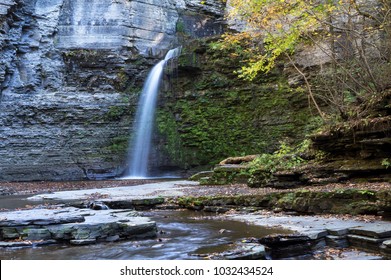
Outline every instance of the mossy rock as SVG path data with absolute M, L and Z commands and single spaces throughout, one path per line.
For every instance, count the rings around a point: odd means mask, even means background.
M 241 58 L 233 59 L 210 46 L 210 42 L 195 41 L 184 47 L 184 53 L 181 57 L 192 57 L 188 63 L 186 59 L 180 59 L 180 66 L 177 80 L 171 84 L 159 106 L 157 113 L 157 125 L 160 142 L 159 150 L 175 165 L 185 168 L 196 166 L 212 166 L 225 158 L 231 157 L 236 160 L 244 155 L 252 155 L 265 152 L 273 152 L 279 145 L 277 139 L 287 139 L 294 143 L 302 141 L 306 134 L 312 130 L 310 123 L 313 118 L 307 104 L 307 99 L 298 89 L 290 88 L 286 79 L 281 75 L 266 75 L 257 79 L 251 83 L 242 80 L 233 72 L 240 64 Z M 185 69 L 194 69 L 195 65 L 198 71 L 188 71 Z
M 258 188 L 267 187 L 269 183 L 272 178 L 272 173 L 266 170 L 256 170 L 258 171 L 252 172 L 247 181 L 247 185 L 251 188 Z
M 197 173 L 193 175 L 189 178 L 189 180 L 196 181 L 198 181 L 206 179 L 213 175 L 213 171 L 204 171 Z
M 248 179 L 248 175 L 244 174 L 240 172 L 230 171 L 231 172 L 225 171 L 220 171 L 216 172 L 212 172 L 214 173 L 209 177 L 202 178 L 199 182 L 203 185 L 220 185 L 239 184 L 244 184 L 246 183 Z
M 196 209 L 200 210 L 207 206 L 237 209 L 239 207 L 254 207 L 258 209 L 281 209 L 281 211 L 294 211 L 305 214 L 346 214 L 359 215 L 368 214 L 375 215 L 381 213 L 388 215 L 391 214 L 391 204 L 389 200 L 391 195 L 390 191 L 385 191 L 375 192 L 368 190 L 347 190 L 346 196 L 340 197 L 341 190 L 326 192 L 317 192 L 301 190 L 297 191 L 278 193 L 272 193 L 261 195 L 247 195 L 227 196 L 205 197 L 190 197 L 178 199 L 178 204 L 189 209 Z M 366 192 L 374 193 L 369 200 L 364 196 Z

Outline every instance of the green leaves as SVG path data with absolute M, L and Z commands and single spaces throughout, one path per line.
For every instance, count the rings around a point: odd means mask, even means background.
M 284 142 L 280 142 L 280 148 L 272 154 L 262 154 L 250 163 L 249 173 L 251 174 L 255 173 L 260 170 L 264 170 L 273 173 L 280 169 L 291 169 L 306 163 L 302 156 L 309 148 L 310 142 L 309 140 L 305 140 L 297 146 L 291 146 Z
M 239 73 L 241 78 L 249 80 L 253 80 L 259 72 L 270 72 L 274 67 L 278 58 L 285 54 L 292 55 L 299 43 L 305 39 L 307 33 L 314 32 L 319 28 L 323 19 L 335 8 L 333 4 L 314 4 L 313 1 L 293 0 L 289 1 L 277 0 L 249 0 L 245 1 L 239 0 L 231 0 L 232 8 L 229 15 L 231 19 L 239 19 L 245 22 L 248 29 L 244 32 L 251 35 L 247 35 L 254 39 L 258 39 L 262 44 L 262 49 L 255 47 L 251 48 L 254 54 L 252 58 L 247 61 L 247 65 L 242 67 Z M 225 37 L 226 44 L 229 44 L 235 40 L 235 36 Z

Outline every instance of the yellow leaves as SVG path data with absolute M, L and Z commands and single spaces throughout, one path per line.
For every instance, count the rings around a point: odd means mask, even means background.
M 240 70 L 242 77 L 247 77 L 252 80 L 258 71 L 262 72 L 266 72 L 271 70 L 279 56 L 293 53 L 297 45 L 308 41 L 309 38 L 324 36 L 325 40 L 338 40 L 337 35 L 327 32 L 330 28 L 330 18 L 343 18 L 351 13 L 355 13 L 354 9 L 357 1 L 349 0 L 326 0 L 328 1 L 306 0 L 230 0 L 232 9 L 230 13 L 231 18 L 244 21 L 250 30 L 258 30 L 262 36 L 246 33 L 244 35 L 226 36 L 224 40 L 226 47 L 232 48 L 249 58 L 253 50 L 255 61 L 251 62 Z M 252 45 L 257 39 L 262 46 L 262 49 L 257 49 Z M 372 27 L 365 27 L 364 32 L 372 33 L 376 30 L 369 29 Z M 385 28 L 382 24 L 379 29 Z M 257 55 L 261 51 L 261 56 Z

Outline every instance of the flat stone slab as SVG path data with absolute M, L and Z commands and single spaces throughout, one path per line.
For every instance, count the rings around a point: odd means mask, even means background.
M 135 211 L 127 210 L 103 210 L 97 211 L 89 209 L 81 209 L 70 207 L 58 209 L 35 209 L 7 212 L 0 212 L 0 229 L 1 247 L 15 246 L 20 245 L 26 247 L 29 243 L 24 241 L 31 241 L 32 246 L 35 241 L 53 240 L 56 242 L 65 242 L 77 245 L 83 245 L 98 242 L 111 242 L 123 239 L 127 239 L 155 237 L 157 229 L 156 224 L 148 218 L 139 216 Z M 18 244 L 14 241 L 23 242 Z M 3 243 L 12 242 L 8 245 Z
M 377 245 L 383 243 L 384 239 L 382 239 L 370 237 L 358 235 L 349 234 L 347 237 L 350 242 L 353 243 L 353 242 L 358 243 L 362 243 L 373 244 Z
M 4 241 L 0 241 L 0 248 L 8 248 L 19 247 L 17 248 L 24 247 L 40 247 L 50 245 L 57 244 L 58 242 L 54 240 L 36 241 L 34 242 L 26 240 L 27 241 L 7 241 L 9 242 Z
M 370 236 L 370 233 L 376 233 L 375 238 L 382 238 L 387 237 L 391 228 L 391 222 L 383 221 L 374 221 L 372 224 L 364 221 L 350 220 L 346 220 L 335 218 L 326 218 L 319 216 L 287 216 L 281 215 L 277 216 L 265 214 L 255 213 L 254 214 L 234 215 L 228 215 L 228 217 L 235 220 L 244 221 L 262 226 L 271 227 L 282 227 L 299 233 L 308 236 L 312 239 L 322 238 L 329 234 L 334 235 L 344 235 L 355 232 L 356 235 L 361 235 Z
M 217 172 L 239 172 L 248 169 L 248 166 L 240 164 L 226 164 L 224 165 L 219 165 L 214 168 L 214 171 Z
M 361 226 L 349 229 L 349 233 L 353 234 L 366 236 L 376 238 L 386 238 L 391 237 L 391 223 L 383 224 L 375 223 L 377 224 L 371 224 L 361 225 Z
M 166 182 L 161 182 L 141 185 L 110 188 L 91 189 L 87 190 L 63 191 L 46 194 L 41 194 L 30 197 L 29 200 L 42 201 L 47 200 L 64 201 L 87 200 L 98 200 L 104 202 L 119 202 L 123 201 L 127 203 L 133 202 L 137 204 L 146 203 L 148 204 L 148 201 L 159 202 L 162 198 L 182 196 L 184 195 L 183 189 L 189 188 L 184 185 L 198 185 L 198 182 L 190 181 L 168 181 Z
M 291 230 L 300 235 L 311 239 L 313 242 L 325 240 L 327 245 L 333 246 L 340 248 L 354 247 L 381 253 L 384 255 L 391 255 L 391 250 L 389 249 L 391 245 L 390 233 L 391 229 L 391 222 L 385 221 L 374 221 L 370 222 L 355 220 L 345 220 L 334 217 L 310 216 L 292 216 L 282 215 L 276 216 L 265 213 L 250 213 L 252 214 L 235 215 L 237 214 L 227 215 L 230 219 L 249 222 L 256 225 L 268 227 L 281 227 Z M 381 256 L 364 256 L 355 254 L 344 256 L 343 259 L 381 259 Z
M 220 254 L 222 259 L 231 260 L 255 260 L 266 259 L 266 253 L 265 248 L 263 245 L 254 243 L 256 244 L 239 244 L 237 248 L 234 250 L 225 252 L 225 253 Z M 214 257 L 216 258 L 211 258 L 214 259 L 219 259 L 219 257 Z
M 35 225 L 39 226 L 56 224 L 77 223 L 85 221 L 85 216 L 89 214 L 76 208 L 61 208 L 57 209 L 38 209 L 17 211 L 7 212 L 0 212 L 0 228 L 3 227 L 22 226 Z
M 193 256 L 201 257 L 205 259 L 222 260 L 262 260 L 266 259 L 266 251 L 265 246 L 258 243 L 237 243 L 232 245 L 232 249 L 226 251 L 221 253 L 201 254 L 194 254 Z

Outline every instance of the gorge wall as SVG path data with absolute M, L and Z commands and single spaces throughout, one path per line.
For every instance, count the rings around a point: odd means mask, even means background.
M 229 156 L 275 151 L 281 140 L 291 142 L 302 139 L 313 127 L 316 122 L 308 107 L 307 99 L 289 86 L 289 80 L 284 77 L 281 68 L 250 83 L 238 79 L 235 73 L 240 61 L 213 48 L 213 43 L 227 28 L 224 18 L 225 1 L 217 0 L 74 0 L 0 0 L 0 181 L 63 180 L 100 179 L 120 176 L 125 169 L 128 143 L 139 94 L 146 76 L 154 64 L 162 58 L 169 49 L 178 45 L 184 45 L 183 54 L 178 62 L 178 70 L 167 74 L 159 103 L 151 169 L 180 172 L 210 165 Z
M 62 180 L 95 179 L 119 176 L 124 169 L 128 139 L 139 92 L 148 71 L 170 48 L 177 45 L 177 29 L 186 30 L 194 37 L 199 37 L 219 34 L 224 30 L 221 21 L 224 9 L 221 1 L 207 1 L 203 4 L 192 0 L 91 0 L 0 0 L 0 180 L 24 181 L 33 180 Z

